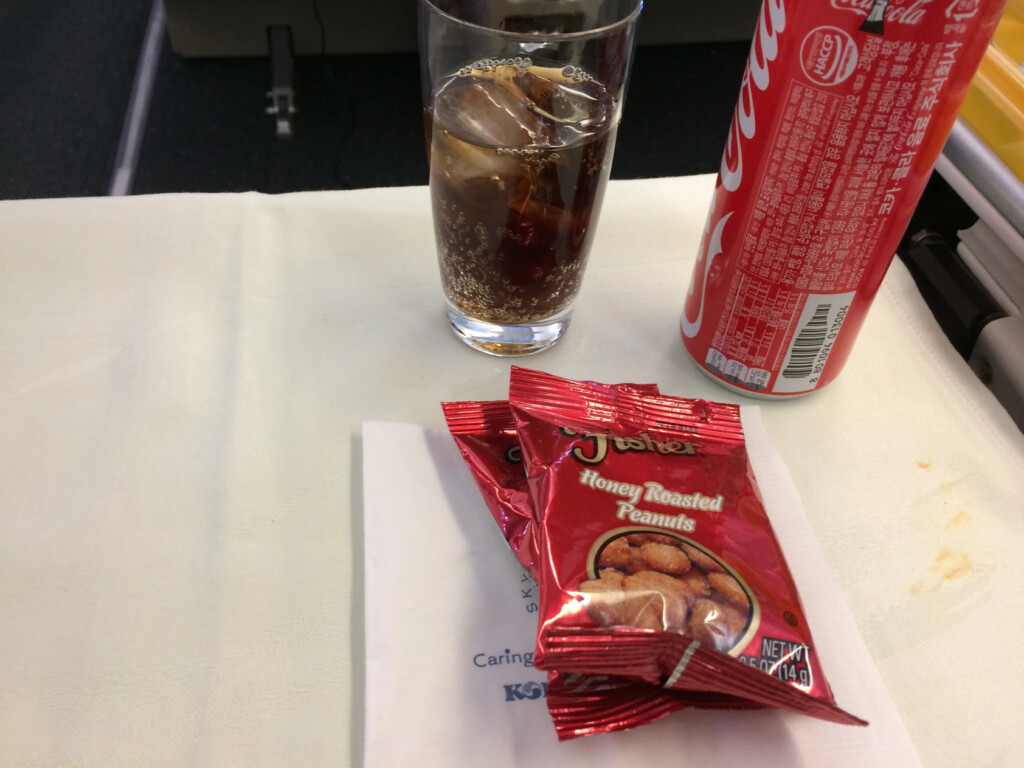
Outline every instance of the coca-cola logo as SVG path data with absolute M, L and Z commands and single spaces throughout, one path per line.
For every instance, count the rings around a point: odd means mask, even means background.
M 742 157 L 742 144 L 744 139 L 749 140 L 754 138 L 757 129 L 755 115 L 755 93 L 766 91 L 769 86 L 769 66 L 776 59 L 779 49 L 779 36 L 785 28 L 785 10 L 782 0 L 766 0 L 763 4 L 741 85 L 737 105 L 727 138 L 720 169 L 723 186 L 730 191 L 738 189 L 742 181 L 743 168 Z
M 699 300 L 697 316 L 691 321 L 685 304 L 681 324 L 681 329 L 686 338 L 693 338 L 700 330 L 702 325 L 706 292 L 711 270 L 716 258 L 722 254 L 722 237 L 724 229 L 733 212 L 730 212 L 717 221 L 713 231 L 709 232 L 706 227 L 701 246 L 701 251 L 698 263 L 695 268 L 688 291 L 687 300 L 690 301 L 699 292 Z
M 855 70 L 858 59 L 858 47 L 850 34 L 836 27 L 824 26 L 815 29 L 808 33 L 801 46 L 800 60 L 803 71 L 807 78 L 818 85 L 827 86 L 835 85 L 846 80 Z
M 932 0 L 889 0 L 882 2 L 878 0 L 831 0 L 832 7 L 838 10 L 849 11 L 866 18 L 873 9 L 877 10 L 880 6 L 884 8 L 884 21 L 912 25 L 920 24 L 924 17 Z
M 768 90 L 770 81 L 770 66 L 779 54 L 779 40 L 786 26 L 786 14 L 783 0 L 764 0 L 740 89 L 740 94 L 727 137 L 719 172 L 721 188 L 731 193 L 739 189 L 743 180 L 743 145 L 756 137 L 757 128 L 755 103 L 759 101 L 758 95 Z M 681 322 L 682 334 L 691 339 L 701 330 L 707 285 L 717 256 L 723 253 L 722 241 L 724 228 L 732 213 L 718 213 L 718 189 L 716 189 L 701 245 L 701 249 L 688 291 Z

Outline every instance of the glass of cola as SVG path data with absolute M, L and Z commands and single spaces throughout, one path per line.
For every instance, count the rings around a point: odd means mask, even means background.
M 474 348 L 496 355 L 528 355 L 551 347 L 566 330 L 584 272 L 612 162 L 616 134 L 628 81 L 642 0 L 419 0 L 421 75 L 435 237 L 449 322 L 458 336 Z

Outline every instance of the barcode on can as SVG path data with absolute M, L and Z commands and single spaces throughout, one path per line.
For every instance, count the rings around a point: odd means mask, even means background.
M 812 294 L 808 295 L 772 390 L 776 393 L 791 393 L 812 390 L 824 368 L 855 294 L 850 292 L 839 294 Z

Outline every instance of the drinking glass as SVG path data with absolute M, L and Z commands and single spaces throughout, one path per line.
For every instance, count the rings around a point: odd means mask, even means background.
M 448 318 L 455 333 L 472 347 L 495 355 L 523 355 L 547 349 L 565 333 L 582 280 L 607 183 L 635 45 L 635 31 L 643 0 L 418 0 L 422 89 L 435 237 Z

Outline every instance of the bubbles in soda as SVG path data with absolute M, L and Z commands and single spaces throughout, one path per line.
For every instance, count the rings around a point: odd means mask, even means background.
M 602 86 L 577 67 L 542 67 L 525 58 L 480 61 L 451 75 L 437 89 L 425 115 L 430 165 L 430 185 L 443 287 L 448 300 L 458 309 L 477 320 L 504 325 L 538 322 L 566 310 L 577 294 L 611 164 L 615 135 L 615 101 Z

